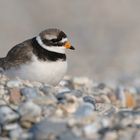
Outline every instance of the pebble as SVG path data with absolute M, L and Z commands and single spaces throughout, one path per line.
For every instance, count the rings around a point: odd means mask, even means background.
M 38 94 L 37 89 L 29 87 L 24 87 L 26 88 L 22 88 L 20 91 L 22 95 L 27 99 L 25 100 L 31 100 L 38 97 Z
M 11 90 L 10 88 L 10 99 L 9 97 L 10 103 L 15 104 L 19 104 L 21 101 L 21 97 L 20 90 L 16 88 L 12 88 Z
M 22 82 L 18 80 L 11 80 L 7 82 L 7 87 L 10 88 L 17 88 L 21 86 L 22 86 Z
M 79 90 L 75 90 L 69 91 L 71 90 L 64 90 L 66 91 L 62 91 L 57 94 L 56 97 L 57 98 L 59 102 L 65 102 L 67 96 L 74 96 L 78 98 L 82 96 L 83 93 Z
M 45 140 L 50 139 L 50 137 L 56 138 L 57 137 L 66 131 L 67 129 L 66 123 L 62 122 L 53 122 L 50 120 L 46 118 L 47 119 L 45 119 L 42 121 L 33 126 L 29 131 L 29 132 L 33 134 L 32 140 Z
M 16 128 L 18 124 L 17 124 L 16 120 L 17 121 L 19 117 L 20 116 L 16 113 L 10 108 L 6 106 L 1 106 L 0 109 L 0 123 L 2 127 L 2 129 L 8 131 Z
M 55 92 L 53 87 L 49 85 L 45 84 L 40 90 L 44 92 L 43 93 L 46 95 L 50 95 L 51 93 L 51 95 L 55 93 L 53 92 Z
M 66 87 L 71 88 L 69 89 L 74 89 L 74 87 L 73 83 L 71 79 L 64 79 L 60 81 L 59 86 Z
M 0 85 L 0 97 L 2 97 L 6 92 L 3 85 Z
M 59 107 L 57 111 L 60 111 L 61 108 L 61 112 L 62 110 L 64 114 L 67 115 L 70 113 L 74 113 L 76 110 L 78 106 L 77 99 L 75 96 L 67 94 L 66 96 L 65 94 L 65 101 L 63 102 L 59 102 Z
M 113 131 L 106 133 L 104 137 L 104 140 L 117 140 L 118 134 L 115 132 L 111 132 Z
M 97 104 L 96 105 L 96 111 L 98 111 L 98 113 L 104 115 L 108 116 L 112 115 L 117 112 L 117 108 L 116 108 L 110 104 L 107 104 L 99 103 Z
M 95 107 L 90 103 L 85 103 L 81 104 L 75 113 L 75 116 L 78 117 L 84 117 L 92 115 L 94 113 Z
M 136 95 L 136 90 L 135 92 L 133 88 L 133 91 L 132 88 L 128 89 L 124 87 L 120 86 L 116 89 L 116 95 L 119 101 L 120 107 L 122 107 L 133 108 L 137 106 L 136 101 L 137 103 L 136 99 L 137 100 L 135 96 L 136 96 L 135 93 Z
M 84 102 L 86 102 L 91 103 L 96 109 L 96 101 L 93 97 L 89 96 L 84 96 L 83 98 Z
M 11 140 L 22 140 L 20 139 L 24 140 L 31 139 L 31 134 L 27 133 L 25 133 L 23 129 L 19 126 L 16 126 L 18 127 L 10 131 L 9 135 Z
M 77 136 L 73 133 L 69 131 L 66 132 L 59 136 L 59 140 L 87 140 L 85 138 L 79 137 Z
M 7 106 L 1 106 L 0 109 L 0 124 L 3 125 L 11 122 L 18 119 L 19 117 L 19 115 L 12 110 L 12 109 Z
M 41 108 L 37 105 L 35 104 L 31 101 L 27 101 L 23 103 L 19 106 L 19 107 L 18 111 L 21 116 L 21 119 L 20 120 L 22 124 L 22 126 L 26 127 L 30 127 L 32 123 L 38 122 L 40 120 L 41 114 Z
M 98 130 L 100 127 L 99 123 L 95 122 L 95 123 L 87 125 L 83 128 L 83 132 L 86 137 L 90 139 L 98 139 L 99 135 L 98 137 Z

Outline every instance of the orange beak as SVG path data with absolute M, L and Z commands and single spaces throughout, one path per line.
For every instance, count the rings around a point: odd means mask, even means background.
M 67 41 L 64 46 L 66 49 L 70 49 L 74 50 L 76 49 L 72 46 L 71 45 L 69 41 Z

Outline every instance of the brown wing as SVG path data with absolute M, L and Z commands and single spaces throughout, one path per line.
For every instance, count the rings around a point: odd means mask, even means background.
M 0 67 L 3 68 L 3 63 L 4 65 L 5 58 L 0 58 Z
M 5 58 L 2 58 L 0 59 L 1 63 L 0 61 L 0 67 L 1 65 L 3 69 L 9 69 L 11 67 L 18 67 L 22 64 L 27 62 L 31 60 L 32 50 L 32 48 L 30 44 L 28 43 L 22 42 L 24 43 L 19 44 L 15 46 L 10 50 Z

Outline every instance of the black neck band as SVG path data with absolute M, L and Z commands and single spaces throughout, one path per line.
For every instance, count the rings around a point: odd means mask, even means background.
M 65 61 L 66 59 L 66 55 L 64 54 L 53 52 L 50 51 L 45 49 L 41 46 L 40 45 L 36 40 L 36 38 L 35 36 L 32 40 L 33 49 L 33 53 L 41 60 L 42 60 L 46 61 L 44 60 L 55 61 L 60 60 Z

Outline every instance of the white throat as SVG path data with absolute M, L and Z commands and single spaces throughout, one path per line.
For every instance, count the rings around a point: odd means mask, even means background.
M 41 47 L 49 51 L 59 53 L 65 54 L 65 48 L 63 45 L 62 47 L 56 46 L 50 46 L 50 47 L 44 44 L 41 38 L 40 37 L 39 35 L 38 37 L 37 35 L 36 40 Z

